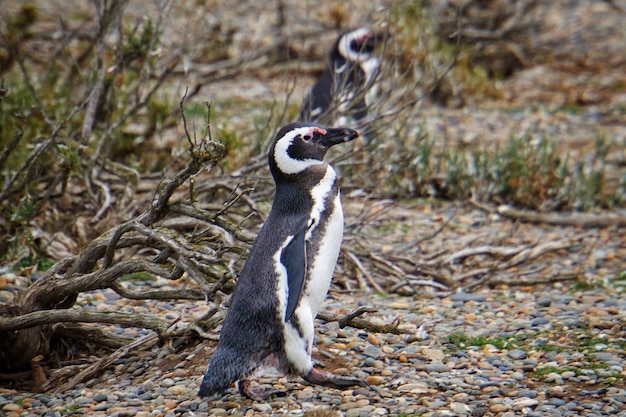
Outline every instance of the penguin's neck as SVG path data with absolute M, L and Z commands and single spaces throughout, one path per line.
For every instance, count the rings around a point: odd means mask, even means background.
M 330 197 L 335 195 L 337 191 L 336 180 L 336 173 L 332 167 L 324 163 L 316 166 L 314 172 L 308 172 L 304 175 L 298 175 L 294 176 L 289 180 L 278 181 L 276 185 L 276 189 L 274 205 L 278 207 L 283 207 L 291 214 L 308 212 L 319 221 L 319 216 L 324 210 L 326 200 Z

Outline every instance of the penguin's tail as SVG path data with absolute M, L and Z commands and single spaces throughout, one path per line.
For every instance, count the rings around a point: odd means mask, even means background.
M 245 359 L 239 354 L 233 350 L 219 345 L 209 361 L 206 373 L 203 378 L 198 392 L 198 396 L 203 397 L 213 397 L 224 392 L 236 381 L 249 374 L 254 369 L 254 365 Z

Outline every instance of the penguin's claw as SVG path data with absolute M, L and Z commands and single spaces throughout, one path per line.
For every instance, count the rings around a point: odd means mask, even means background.
M 284 392 L 267 385 L 260 385 L 252 386 L 249 379 L 243 379 L 238 382 L 238 389 L 241 395 L 242 395 L 256 401 L 264 401 L 268 399 L 272 396 L 284 396 L 288 395 Z
M 366 381 L 358 378 L 352 378 L 339 376 L 313 367 L 307 374 L 302 376 L 304 380 L 312 384 L 325 386 L 340 389 L 344 389 L 353 386 L 363 386 L 365 387 L 369 386 Z

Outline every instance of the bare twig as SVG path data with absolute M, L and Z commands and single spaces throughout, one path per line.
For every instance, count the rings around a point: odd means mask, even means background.
M 139 347 L 147 347 L 153 344 L 157 339 L 156 335 L 146 335 L 117 350 L 110 355 L 97 361 L 83 370 L 73 377 L 67 382 L 58 386 L 54 387 L 54 391 L 59 392 L 65 392 L 74 388 L 78 384 L 101 373 L 105 369 L 110 366 L 116 361 L 125 356 L 131 351 Z M 51 387 L 47 383 L 43 389 L 50 389 Z
M 356 309 L 345 316 L 341 319 L 339 320 L 339 324 L 340 328 L 343 328 L 347 326 L 357 317 L 365 313 L 378 311 L 374 307 L 361 306 Z
M 413 332 L 408 330 L 398 328 L 397 325 L 392 324 L 388 325 L 381 325 L 373 323 L 363 319 L 355 318 L 350 321 L 349 326 L 355 328 L 362 329 L 374 333 L 408 334 Z M 325 312 L 320 312 L 317 317 L 322 320 L 329 322 L 337 321 L 338 323 L 342 318 L 342 317 Z
M 348 258 L 353 264 L 358 271 L 363 274 L 371 287 L 376 291 L 380 293 L 386 293 L 376 282 L 372 276 L 369 272 L 364 266 L 358 257 L 352 252 L 346 249 L 344 252 Z

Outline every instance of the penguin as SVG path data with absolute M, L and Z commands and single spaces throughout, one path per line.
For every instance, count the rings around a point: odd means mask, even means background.
M 314 336 L 314 320 L 326 297 L 338 257 L 343 236 L 343 214 L 335 170 L 323 160 L 328 149 L 335 145 L 354 140 L 359 135 L 356 130 L 348 128 L 326 128 L 316 124 L 298 122 L 286 125 L 278 131 L 268 156 L 268 164 L 276 186 L 272 208 L 257 237 L 237 281 L 222 328 L 218 345 L 210 359 L 198 392 L 198 396 L 215 398 L 237 381 L 240 394 L 255 400 L 265 400 L 271 396 L 284 394 L 268 386 L 252 385 L 249 378 L 273 371 L 279 374 L 295 374 L 312 384 L 341 388 L 368 385 L 361 379 L 335 375 L 314 367 L 311 356 Z
M 314 85 L 302 104 L 299 114 L 299 120 L 304 121 L 318 122 L 323 121 L 338 121 L 337 116 L 348 116 L 357 121 L 361 120 L 367 113 L 366 97 L 379 71 L 380 61 L 373 53 L 376 46 L 382 42 L 383 34 L 375 33 L 370 29 L 364 27 L 340 34 L 329 55 L 327 67 Z

